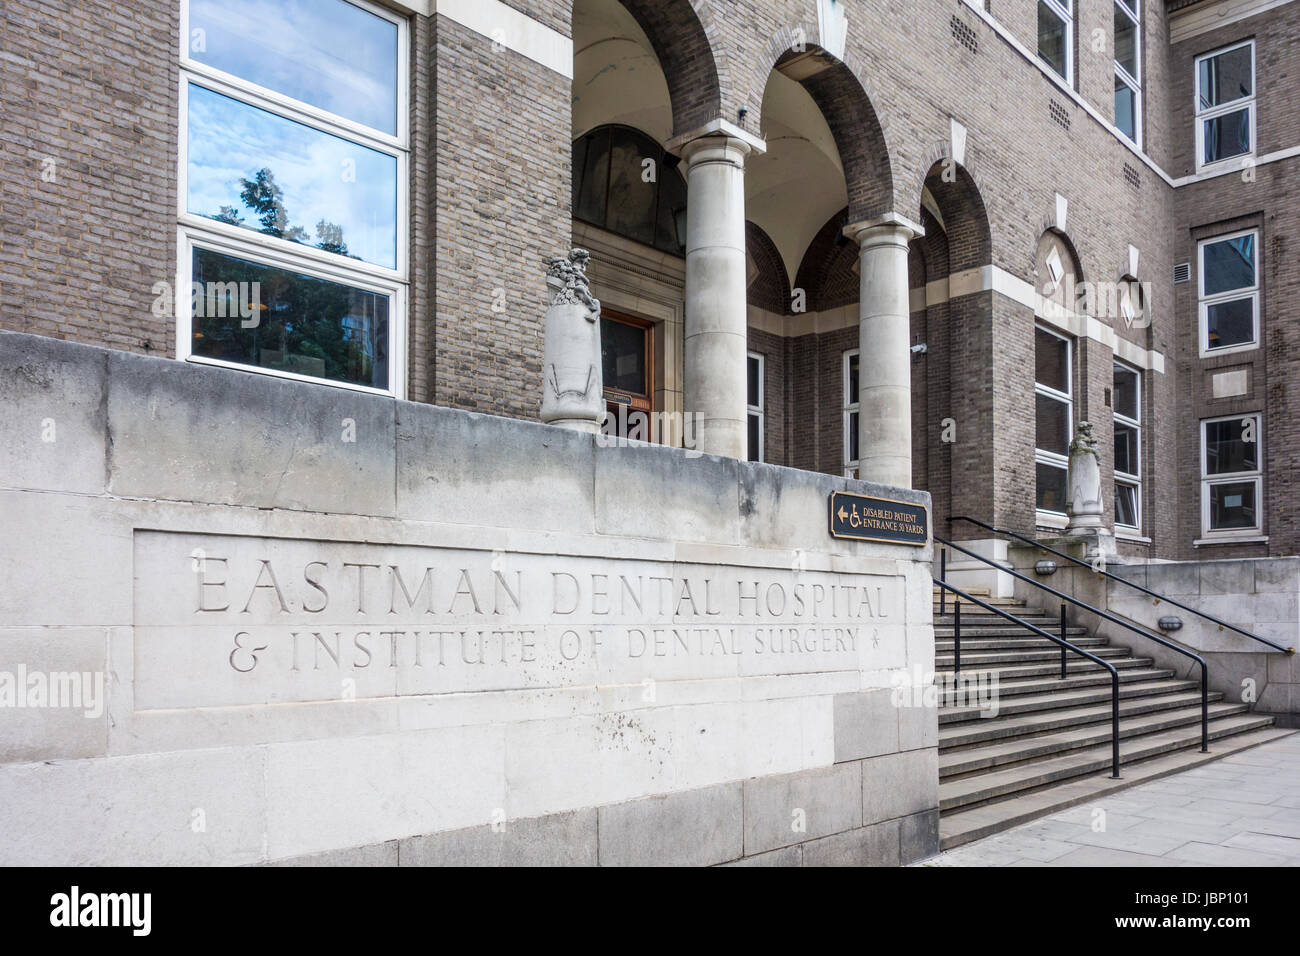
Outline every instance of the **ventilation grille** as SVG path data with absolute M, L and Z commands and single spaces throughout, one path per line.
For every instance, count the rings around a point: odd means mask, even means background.
M 1069 130 L 1071 122 L 1070 114 L 1066 108 L 1054 99 L 1049 101 L 1049 113 L 1054 121 L 1064 129 Z
M 978 53 L 978 37 L 972 28 L 956 15 L 951 16 L 950 25 L 953 38 L 972 53 Z
M 1190 281 L 1190 262 L 1184 262 L 1175 265 L 1173 271 L 1173 280 L 1174 284 L 1181 284 Z
M 1123 166 L 1123 172 L 1124 178 L 1129 185 L 1135 188 L 1140 188 L 1141 180 L 1138 170 L 1126 162 Z

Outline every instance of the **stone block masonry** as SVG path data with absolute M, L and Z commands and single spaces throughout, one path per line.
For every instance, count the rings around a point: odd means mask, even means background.
M 648 445 L 602 449 L 591 436 L 531 423 L 0 332 L 0 525 L 0 808 L 3 864 L 510 863 L 592 864 L 899 863 L 937 850 L 936 713 L 894 706 L 894 688 L 933 668 L 929 549 L 832 540 L 826 532 L 827 495 L 841 489 L 929 504 L 926 494 Z M 74 710 L 3 693 L 14 674 L 101 674 L 106 700 Z

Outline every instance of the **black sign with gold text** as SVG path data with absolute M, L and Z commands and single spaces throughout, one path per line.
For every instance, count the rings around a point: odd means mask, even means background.
M 878 498 L 844 492 L 832 492 L 829 501 L 829 530 L 832 537 L 918 546 L 926 546 L 929 542 L 928 510 L 924 505 Z

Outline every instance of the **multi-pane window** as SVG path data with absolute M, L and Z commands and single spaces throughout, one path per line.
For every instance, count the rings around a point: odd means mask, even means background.
M 748 460 L 760 462 L 764 460 L 763 434 L 764 428 L 764 375 L 765 359 L 761 354 L 750 352 L 747 357 L 747 434 Z
M 1072 433 L 1072 390 L 1071 345 L 1070 340 L 1037 326 L 1035 333 L 1036 506 L 1039 511 L 1065 515 L 1068 498 L 1068 456 Z
M 1198 57 L 1195 62 L 1197 168 L 1239 157 L 1253 155 L 1255 148 L 1255 84 L 1254 41 L 1248 41 Z
M 1247 350 L 1258 346 L 1260 289 L 1258 259 L 1258 230 L 1247 231 L 1202 241 L 1198 244 L 1199 278 L 1199 330 L 1201 355 Z
M 178 349 L 181 358 L 397 395 L 402 388 L 406 285 L 407 67 L 405 21 L 365 2 L 338 0 L 282 5 L 243 0 L 185 0 L 181 30 Z
M 573 144 L 572 210 L 575 218 L 677 256 L 684 256 L 686 235 L 686 184 L 680 172 L 669 163 L 667 154 L 653 139 L 636 129 L 618 124 L 599 127 L 580 138 Z
M 860 439 L 859 430 L 860 401 L 859 390 L 859 350 L 852 350 L 845 353 L 843 359 L 842 415 L 843 421 L 843 465 L 845 477 L 858 478 L 860 461 L 859 443 Z
M 1068 83 L 1072 83 L 1073 51 L 1073 0 L 1038 0 L 1038 55 L 1047 65 Z
M 1116 361 L 1113 370 L 1114 456 L 1115 490 L 1115 525 L 1137 530 L 1141 526 L 1141 375 L 1139 371 Z
M 1261 515 L 1262 456 L 1260 446 L 1260 414 L 1249 414 L 1202 421 L 1202 525 L 1204 534 L 1226 533 L 1230 534 L 1257 533 L 1262 530 Z
M 1141 142 L 1141 113 L 1142 105 L 1141 82 L 1141 45 L 1140 0 L 1114 0 L 1115 90 L 1115 126 L 1131 141 L 1138 146 Z

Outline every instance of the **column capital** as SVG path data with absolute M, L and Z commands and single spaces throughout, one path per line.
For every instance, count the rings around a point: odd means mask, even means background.
M 924 226 L 890 211 L 882 216 L 846 225 L 843 230 L 844 235 L 864 247 L 889 243 L 905 245 L 913 239 L 925 236 Z
M 664 145 L 668 152 L 683 156 L 689 163 L 691 155 L 697 153 L 702 147 L 723 145 L 740 153 L 741 157 L 750 153 L 761 155 L 766 152 L 766 142 L 760 138 L 721 118 L 717 118 L 691 131 L 673 137 Z

